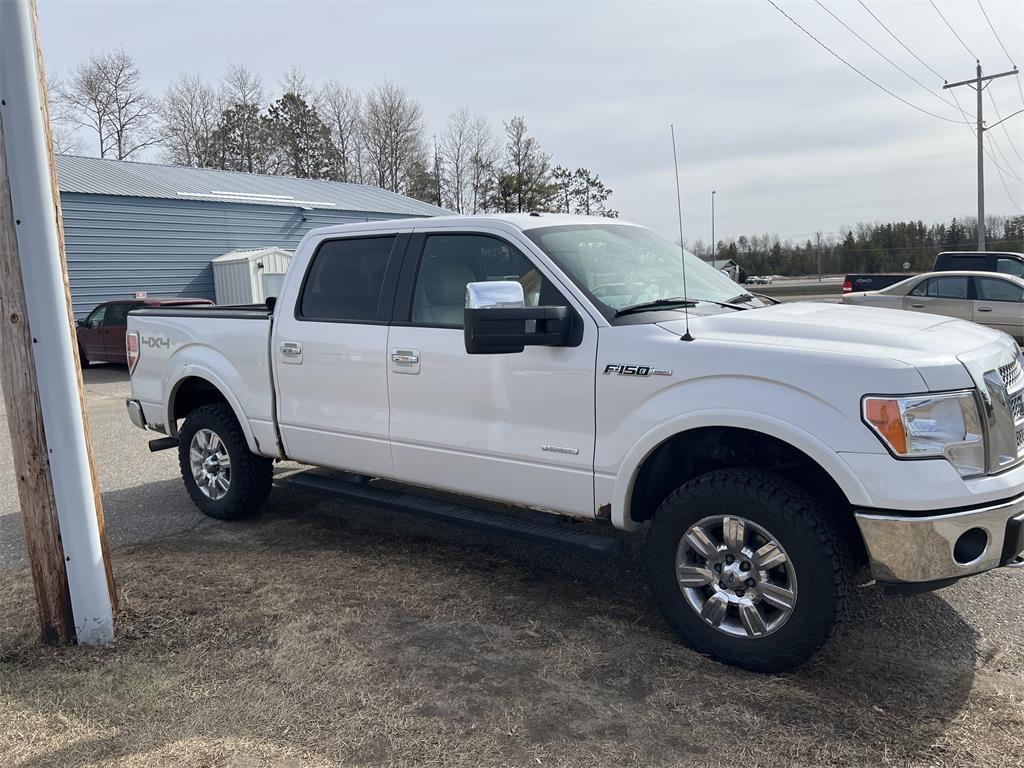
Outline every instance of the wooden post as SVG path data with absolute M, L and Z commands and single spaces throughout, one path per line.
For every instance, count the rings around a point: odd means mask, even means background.
M 25 530 L 43 637 L 52 641 L 107 642 L 113 639 L 112 611 L 116 603 L 89 434 L 72 314 L 45 88 L 34 3 L 29 0 L 0 0 L 0 367 Z

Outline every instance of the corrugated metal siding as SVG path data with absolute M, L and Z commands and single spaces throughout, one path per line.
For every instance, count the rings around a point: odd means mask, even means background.
M 215 299 L 218 304 L 246 304 L 255 303 L 252 285 L 251 267 L 250 262 L 246 261 L 212 262 L 215 290 Z
M 411 216 L 436 216 L 451 213 L 442 208 L 373 186 L 330 181 L 252 174 L 230 171 L 63 155 L 56 157 L 60 192 L 179 200 L 200 199 L 188 195 L 215 196 L 223 191 L 229 195 L 277 196 L 306 202 L 308 208 L 342 212 L 361 211 L 371 215 L 384 213 Z M 298 203 L 279 200 L 266 205 L 293 207 Z M 260 205 L 259 201 L 248 200 L 237 203 L 243 205 Z
M 144 290 L 154 297 L 196 297 L 215 298 L 211 259 L 235 249 L 273 246 L 294 249 L 308 229 L 339 223 L 407 217 L 367 213 L 357 213 L 319 209 L 302 211 L 276 206 L 188 200 L 169 200 L 62 192 L 61 196 L 72 298 L 76 317 L 84 317 L 97 303 L 131 296 L 135 291 Z

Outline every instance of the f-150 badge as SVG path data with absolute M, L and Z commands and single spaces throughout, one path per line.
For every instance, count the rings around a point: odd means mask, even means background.
M 639 376 L 644 377 L 653 375 L 668 376 L 672 375 L 672 369 L 660 369 L 645 365 L 627 364 L 607 364 L 604 370 L 604 375 L 614 374 L 628 376 Z

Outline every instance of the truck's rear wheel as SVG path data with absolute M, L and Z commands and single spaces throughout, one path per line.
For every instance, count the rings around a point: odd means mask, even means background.
M 185 485 L 192 500 L 203 513 L 211 517 L 224 520 L 237 519 L 255 514 L 263 505 L 270 493 L 272 481 L 272 460 L 250 453 L 244 435 L 230 407 L 222 403 L 201 406 L 189 413 L 179 433 L 179 463 Z
M 655 600 L 671 626 L 696 650 L 728 663 L 758 671 L 780 671 L 793 668 L 810 659 L 833 635 L 844 605 L 853 564 L 848 546 L 816 500 L 795 484 L 773 473 L 759 470 L 729 469 L 712 472 L 689 481 L 669 496 L 658 508 L 647 538 L 648 577 Z

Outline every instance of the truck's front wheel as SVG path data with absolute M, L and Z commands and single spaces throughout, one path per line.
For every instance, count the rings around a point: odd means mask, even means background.
M 669 496 L 658 508 L 647 539 L 648 578 L 655 600 L 672 627 L 696 650 L 728 663 L 758 671 L 780 671 L 796 667 L 813 656 L 835 632 L 845 600 L 853 562 L 845 541 L 814 498 L 784 477 L 760 470 L 730 469 L 712 472 L 689 481 Z
M 231 409 L 227 404 L 219 403 L 199 407 L 189 413 L 179 433 L 179 463 L 185 485 L 192 500 L 203 513 L 216 519 L 231 520 L 252 515 L 262 507 L 270 493 L 272 482 L 272 460 L 250 453 L 243 433 Z

